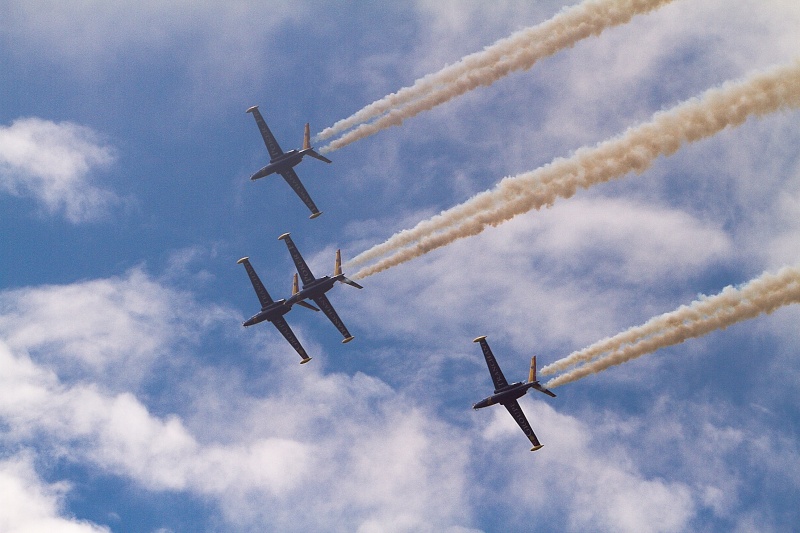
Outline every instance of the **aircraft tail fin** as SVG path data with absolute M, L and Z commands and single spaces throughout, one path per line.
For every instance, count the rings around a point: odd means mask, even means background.
M 310 142 L 310 124 L 306 122 L 304 132 L 303 153 L 310 156 L 327 163 L 332 163 L 332 161 L 326 157 L 318 153 L 311 147 Z
M 528 382 L 535 382 L 536 380 L 536 356 L 533 356 L 531 360 L 531 364 L 529 373 L 529 377 Z
M 335 258 L 335 263 L 334 276 L 337 276 L 342 275 L 341 260 L 341 254 L 340 249 L 337 249 L 337 250 Z
M 296 295 L 299 291 L 299 286 L 298 275 L 296 272 L 293 276 L 292 292 L 292 296 Z
M 335 263 L 334 273 L 334 277 L 338 277 L 340 282 L 345 283 L 359 289 L 363 289 L 363 286 L 344 276 L 342 271 L 341 262 L 341 254 L 340 249 L 337 249 Z
M 296 301 L 296 304 L 316 312 L 320 312 L 320 309 L 304 300 Z M 293 276 L 292 292 L 292 296 L 296 295 L 299 291 L 299 286 L 298 275 L 296 272 Z

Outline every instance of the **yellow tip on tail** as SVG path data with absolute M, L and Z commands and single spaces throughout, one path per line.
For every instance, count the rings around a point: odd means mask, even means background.
M 299 292 L 299 288 L 298 275 L 296 272 L 293 276 L 292 293 L 293 296 Z
M 334 276 L 338 276 L 342 274 L 341 261 L 341 254 L 339 249 L 338 248 L 336 254 L 335 263 Z
M 310 127 L 309 123 L 306 123 L 305 126 L 304 132 L 304 136 L 303 149 L 306 150 L 310 148 L 311 147 L 310 142 Z

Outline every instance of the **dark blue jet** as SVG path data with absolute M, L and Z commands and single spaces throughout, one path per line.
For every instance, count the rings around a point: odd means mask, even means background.
M 247 327 L 265 321 L 271 322 L 284 337 L 294 348 L 301 357 L 301 365 L 311 360 L 283 316 L 291 310 L 293 303 L 284 299 L 274 301 L 271 297 L 250 263 L 248 257 L 242 257 L 237 263 L 244 265 L 256 293 L 262 306 L 261 311 L 243 323 L 243 326 Z M 303 301 L 304 306 L 316 311 L 320 310 Z
M 325 293 L 331 289 L 336 282 L 345 283 L 359 289 L 364 287 L 344 276 L 341 269 L 341 254 L 337 249 L 334 273 L 332 276 L 324 276 L 320 278 L 315 278 L 291 238 L 289 233 L 285 233 L 278 238 L 285 242 L 293 260 L 302 282 L 302 290 L 299 290 L 296 276 L 292 296 L 286 303 L 290 305 L 296 304 L 301 305 L 308 305 L 304 300 L 313 300 L 344 337 L 343 343 L 350 342 L 353 338 L 329 301 Z
M 256 106 L 248 108 L 246 112 L 252 113 L 258 126 L 270 156 L 270 163 L 251 176 L 253 181 L 275 173 L 280 174 L 291 187 L 312 213 L 310 218 L 315 218 L 322 214 L 317 208 L 293 168 L 302 161 L 303 157 L 307 155 L 328 163 L 332 163 L 329 159 L 315 152 L 310 145 L 310 137 L 309 124 L 305 125 L 303 150 L 293 149 L 285 152 L 281 149 Z
M 533 388 L 552 397 L 557 396 L 549 390 L 542 387 L 536 379 L 536 356 L 532 358 L 528 382 L 517 382 L 509 385 L 500 368 L 486 340 L 486 336 L 481 336 L 472 341 L 480 343 L 486 361 L 495 387 L 494 394 L 474 404 L 473 409 L 479 409 L 498 403 L 505 406 L 514 419 L 521 428 L 532 444 L 531 451 L 536 451 L 543 446 L 538 440 L 517 401 L 521 397 L 527 393 L 528 389 Z

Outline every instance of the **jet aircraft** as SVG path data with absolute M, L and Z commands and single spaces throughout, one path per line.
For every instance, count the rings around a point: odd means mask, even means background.
M 252 175 L 250 179 L 254 181 L 272 174 L 277 173 L 281 175 L 299 197 L 311 211 L 311 219 L 318 217 L 321 213 L 316 206 L 297 175 L 293 168 L 302 161 L 303 157 L 307 155 L 328 163 L 332 163 L 329 159 L 317 153 L 310 145 L 310 131 L 309 124 L 305 124 L 304 141 L 302 150 L 292 149 L 285 153 L 280 147 L 259 111 L 257 106 L 252 106 L 245 112 L 252 113 L 258 126 L 265 144 L 270 156 L 270 163 Z
M 301 365 L 311 360 L 283 316 L 290 311 L 294 302 L 290 302 L 284 299 L 274 301 L 271 297 L 250 263 L 248 257 L 244 257 L 236 262 L 244 265 L 256 293 L 262 306 L 261 311 L 243 323 L 243 326 L 247 327 L 265 321 L 271 322 L 284 337 L 294 348 L 301 357 Z M 304 306 L 316 311 L 320 310 L 303 301 Z
M 279 236 L 279 240 L 283 240 L 286 244 L 293 260 L 302 282 L 302 290 L 299 290 L 296 274 L 293 290 L 293 295 L 287 300 L 287 304 L 310 305 L 303 301 L 307 299 L 313 300 L 343 336 L 343 343 L 347 343 L 354 338 L 349 332 L 324 293 L 331 289 L 336 282 L 345 283 L 359 289 L 364 287 L 344 276 L 341 269 L 341 252 L 337 249 L 334 271 L 333 275 L 316 278 L 312 273 L 291 238 L 289 232 Z
M 504 405 L 530 441 L 532 445 L 531 451 L 536 451 L 542 447 L 517 401 L 521 397 L 527 393 L 528 389 L 533 388 L 552 397 L 557 396 L 549 390 L 541 386 L 536 379 L 536 357 L 532 357 L 528 382 L 516 382 L 509 385 L 500 368 L 486 340 L 486 336 L 480 336 L 472 341 L 480 343 L 486 361 L 495 387 L 494 394 L 474 404 L 473 409 L 480 409 L 497 403 Z

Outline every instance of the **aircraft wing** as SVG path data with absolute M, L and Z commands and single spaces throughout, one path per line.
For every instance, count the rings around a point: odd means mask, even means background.
M 271 132 L 257 107 L 254 106 L 247 111 L 252 113 L 258 126 L 267 149 L 272 160 L 273 160 L 284 154 L 283 150 L 279 146 L 274 136 Z
M 281 175 L 294 191 L 298 197 L 302 200 L 312 213 L 311 218 L 315 218 L 321 214 L 317 207 L 313 201 L 294 170 L 295 169 L 290 168 L 279 173 L 282 174 Z
M 501 370 L 485 338 L 486 337 L 479 337 L 476 341 L 480 342 L 481 347 L 490 373 L 495 387 L 495 392 L 508 385 L 508 383 Z
M 284 317 L 278 317 L 271 321 L 283 336 L 292 346 L 303 359 L 302 363 L 307 362 L 310 358 L 288 324 Z
M 293 242 L 289 234 L 287 233 L 280 236 L 279 239 L 284 240 L 286 244 L 304 286 L 314 281 L 315 278 L 299 251 Z M 324 295 L 321 297 L 325 298 Z M 330 306 L 329 301 L 328 304 Z
M 274 303 L 268 292 L 250 263 L 248 258 L 246 257 L 239 260 L 239 263 L 243 264 L 247 272 L 255 291 L 262 306 L 262 309 L 273 303 Z
M 351 340 L 352 336 L 336 312 L 334 308 L 326 296 L 323 294 L 314 298 L 313 299 L 318 306 L 345 338 L 344 342 Z
M 531 452 L 542 447 L 531 427 L 520 406 L 516 400 L 513 400 L 504 404 L 504 405 L 514 419 L 528 438 L 533 446 Z

